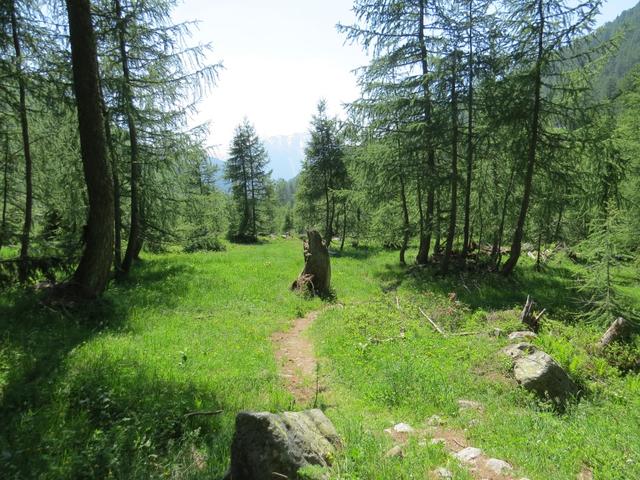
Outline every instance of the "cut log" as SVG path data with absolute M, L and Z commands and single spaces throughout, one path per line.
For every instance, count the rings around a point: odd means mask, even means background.
M 604 334 L 600 340 L 597 344 L 598 348 L 603 348 L 613 342 L 623 339 L 629 332 L 630 322 L 621 317 L 619 317 L 613 322 Z
M 321 236 L 317 231 L 313 230 L 307 232 L 308 239 L 303 242 L 305 264 L 300 276 L 292 283 L 291 290 L 306 291 L 314 295 L 325 296 L 330 294 L 330 282 L 331 276 L 330 259 L 327 247 L 323 241 Z

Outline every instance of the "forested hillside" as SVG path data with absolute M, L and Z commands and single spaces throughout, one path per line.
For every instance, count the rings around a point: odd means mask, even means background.
M 600 98 L 607 96 L 612 97 L 621 89 L 625 88 L 622 82 L 632 70 L 640 64 L 640 51 L 638 47 L 640 40 L 640 3 L 634 7 L 625 11 L 615 20 L 606 24 L 598 30 L 596 37 L 603 41 L 613 41 L 617 43 L 617 48 L 596 80 L 594 87 Z
M 355 71 L 360 93 L 335 117 L 321 92 L 309 91 L 308 123 L 295 131 L 304 131 L 304 160 L 295 178 L 275 179 L 268 151 L 288 150 L 291 142 L 266 139 L 248 115 L 235 127 L 223 162 L 212 157 L 209 124 L 193 123 L 225 71 L 217 57 L 251 58 L 231 48 L 216 51 L 216 31 L 179 20 L 177 0 L 0 0 L 0 478 L 92 478 L 357 479 L 441 478 L 478 479 L 640 479 L 640 97 L 640 4 L 596 31 L 601 0 L 353 0 L 352 19 L 336 25 L 336 38 L 365 52 L 368 63 Z M 266 4 L 193 4 L 193 17 L 208 8 L 241 18 Z M 259 11 L 305 22 L 305 5 L 281 2 Z M 284 80 L 276 68 L 254 72 L 252 88 L 268 98 L 266 76 Z M 288 40 L 286 46 L 308 55 L 315 76 L 326 75 L 322 56 Z M 269 33 L 265 31 L 234 31 L 257 45 Z

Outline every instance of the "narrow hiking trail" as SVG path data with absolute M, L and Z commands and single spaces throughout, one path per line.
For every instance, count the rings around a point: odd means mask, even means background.
M 275 356 L 286 386 L 299 405 L 308 405 L 315 397 L 318 389 L 317 366 L 318 365 L 313 346 L 307 335 L 308 330 L 322 310 L 316 310 L 308 313 L 303 317 L 295 319 L 291 328 L 287 331 L 274 333 L 271 338 L 275 348 Z
M 320 309 L 309 312 L 303 317 L 296 318 L 288 331 L 274 333 L 271 338 L 275 349 L 275 355 L 283 382 L 288 390 L 294 397 L 297 405 L 310 406 L 318 393 L 325 390 L 325 386 L 319 383 L 318 363 L 313 344 L 308 337 L 309 328 L 324 310 Z M 400 457 L 403 448 L 411 437 L 417 436 L 424 445 L 428 443 L 441 445 L 446 451 L 460 462 L 476 480 L 516 480 L 521 477 L 509 476 L 510 466 L 502 468 L 501 460 L 490 458 L 480 450 L 470 446 L 463 430 L 451 429 L 438 424 L 427 428 L 408 432 L 398 432 L 393 427 L 384 431 L 393 439 Z M 442 467 L 430 473 L 430 479 L 450 478 L 449 471 Z

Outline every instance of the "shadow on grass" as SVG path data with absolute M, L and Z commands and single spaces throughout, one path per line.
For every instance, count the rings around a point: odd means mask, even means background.
M 173 381 L 158 377 L 147 366 L 125 359 L 108 356 L 99 349 L 87 351 L 76 349 L 98 336 L 125 328 L 130 308 L 147 304 L 166 307 L 174 306 L 188 287 L 190 266 L 151 259 L 138 265 L 129 278 L 113 286 L 102 299 L 72 311 L 57 311 L 41 305 L 39 295 L 31 291 L 6 292 L 0 295 L 0 454 L 0 471 L 4 478 L 148 478 L 161 475 L 168 468 L 194 468 L 194 456 L 206 443 L 208 451 L 219 452 L 221 458 L 227 454 L 228 442 L 217 446 L 219 421 L 210 417 L 183 417 L 188 411 L 218 409 L 220 405 L 214 394 L 185 381 Z
M 537 272 L 533 266 L 521 265 L 511 277 L 504 277 L 498 273 L 453 271 L 444 276 L 440 274 L 437 266 L 431 265 L 423 267 L 413 266 L 406 268 L 396 265 L 387 264 L 383 270 L 376 272 L 376 276 L 381 280 L 383 291 L 390 291 L 402 285 L 408 289 L 417 292 L 431 291 L 438 294 L 445 295 L 455 292 L 457 299 L 473 309 L 494 310 L 508 309 L 523 305 L 529 294 L 536 302 L 540 309 L 545 308 L 559 319 L 570 320 L 573 313 L 581 308 L 573 285 L 571 271 L 561 266 L 547 266 Z
M 332 257 L 345 258 L 350 258 L 360 260 L 364 260 L 372 257 L 380 253 L 382 249 L 378 247 L 364 246 L 357 247 L 345 247 L 342 251 L 338 250 L 330 249 L 330 254 Z

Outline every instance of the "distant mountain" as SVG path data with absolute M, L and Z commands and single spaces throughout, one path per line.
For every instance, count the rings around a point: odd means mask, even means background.
M 272 178 L 277 179 L 281 178 L 289 181 L 300 172 L 304 156 L 304 151 L 308 138 L 308 133 L 295 133 L 297 134 L 275 136 L 264 139 L 263 142 L 269 156 L 270 162 L 269 168 L 273 170 Z
M 623 34 L 618 50 L 609 61 L 596 81 L 594 87 L 599 98 L 610 97 L 614 96 L 619 86 L 620 81 L 636 66 L 640 64 L 640 2 L 636 6 L 623 12 L 613 21 L 609 22 L 598 29 L 596 33 L 596 38 L 602 41 L 607 41 L 619 34 Z

